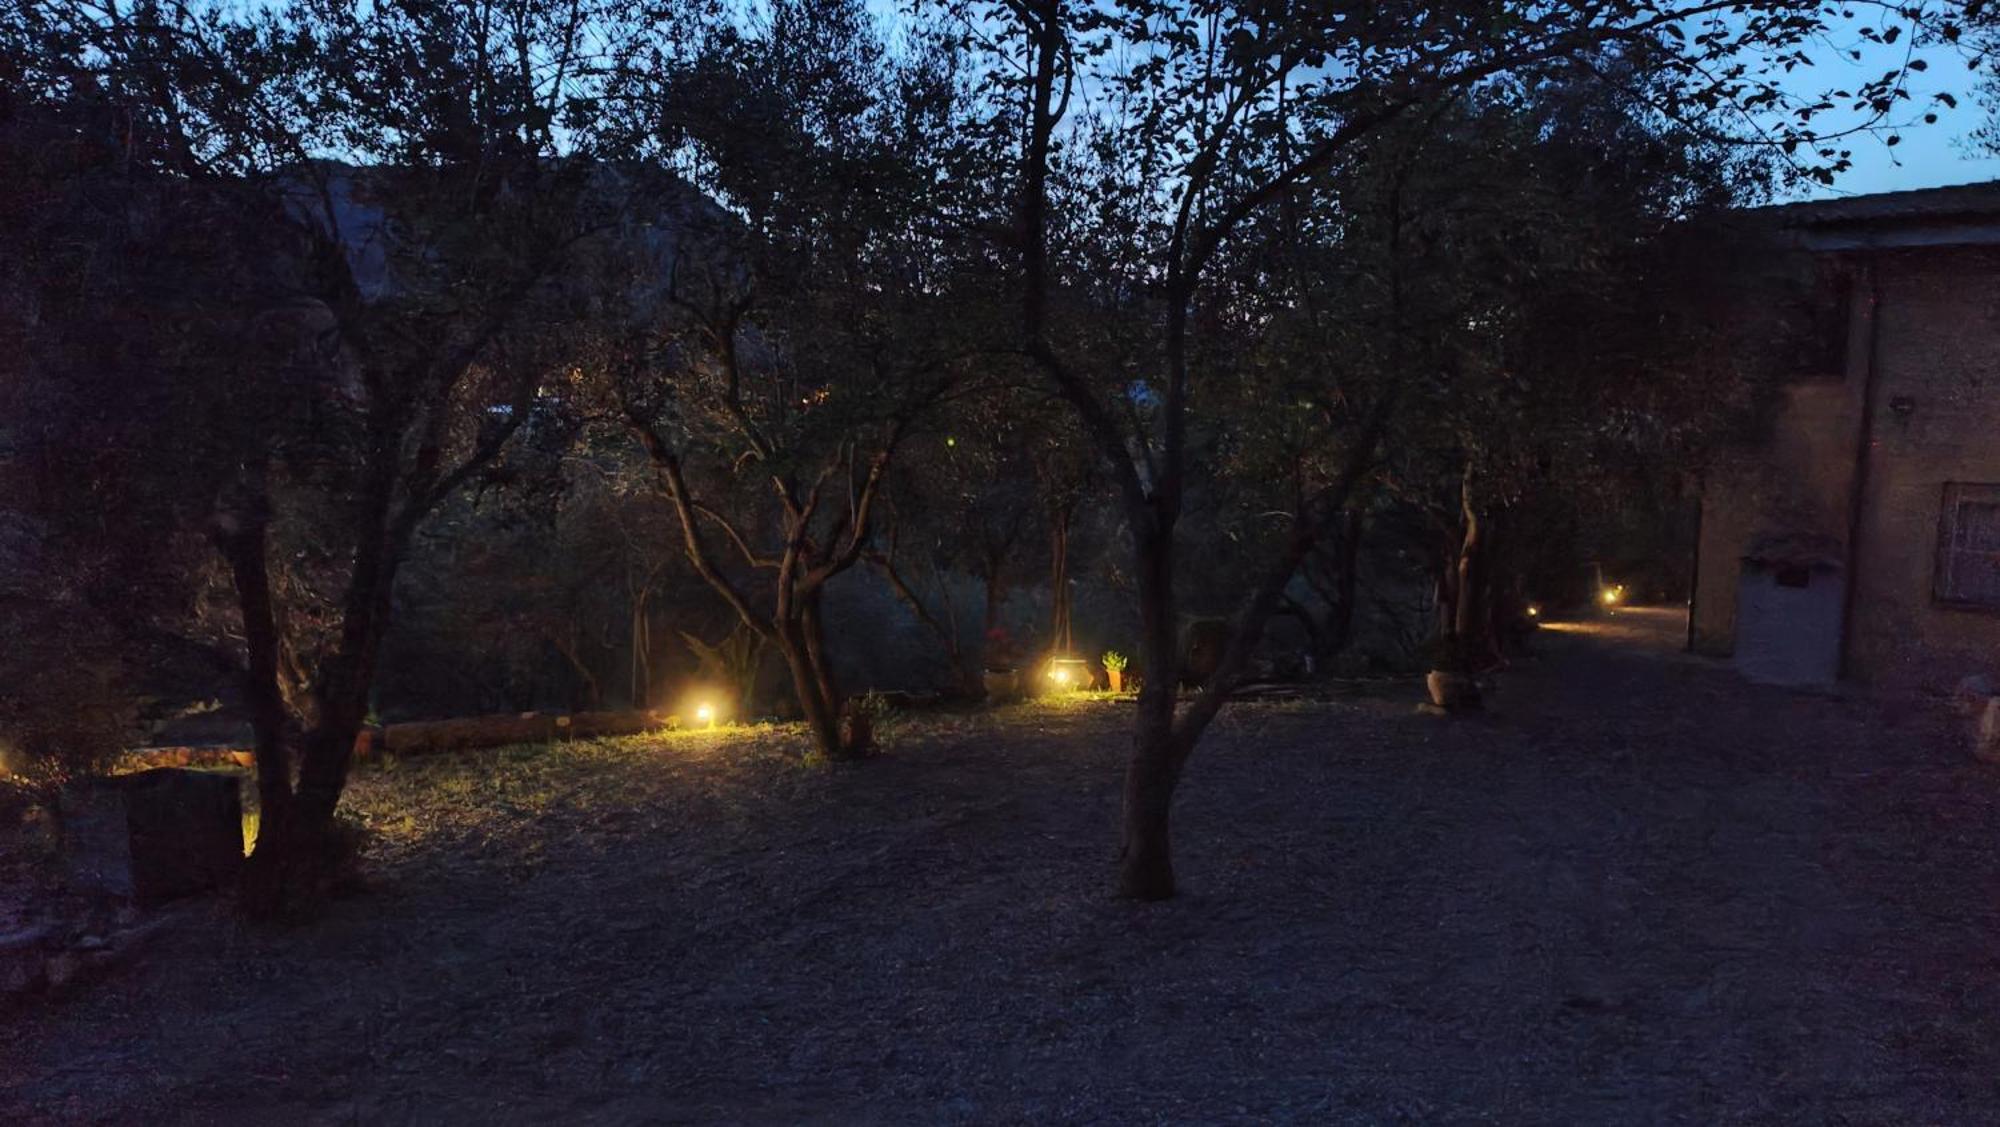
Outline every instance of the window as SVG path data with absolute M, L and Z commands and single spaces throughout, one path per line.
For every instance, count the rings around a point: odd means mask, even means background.
M 1951 483 L 1945 487 L 1940 523 L 1937 573 L 1933 592 L 1939 602 L 1962 606 L 2000 609 L 2000 485 Z

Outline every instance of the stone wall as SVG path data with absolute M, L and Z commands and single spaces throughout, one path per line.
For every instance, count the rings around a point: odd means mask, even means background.
M 1980 248 L 1943 248 L 1885 253 L 1875 261 L 1881 329 L 1877 350 L 1876 414 L 1855 575 L 1858 585 L 1850 627 L 1850 671 L 1857 679 L 1893 688 L 1943 689 L 1970 672 L 2000 673 L 2000 613 L 1941 605 L 1932 593 L 1943 495 L 1947 482 L 2000 483 L 2000 251 Z
M 1850 516 L 1850 501 L 1866 371 L 1870 310 L 1865 284 L 1851 289 L 1845 371 L 1803 373 L 1787 387 L 1767 440 L 1760 448 L 1739 450 L 1711 470 L 1704 482 L 1698 569 L 1693 612 L 1693 640 L 1696 651 L 1726 657 L 1733 649 L 1742 556 L 1760 536 L 1777 533 L 1824 537 L 1845 544 Z
M 1871 360 L 1877 367 L 1860 532 L 1848 582 L 1855 584 L 1847 670 L 1853 680 L 1896 690 L 1943 689 L 1972 672 L 2000 673 L 2000 613 L 1941 605 L 1932 592 L 1944 486 L 1949 482 L 2000 483 L 2000 252 L 1985 248 L 1935 247 L 1877 252 L 1856 263 L 1845 372 L 1831 376 L 1807 376 L 1789 388 L 1769 440 L 1760 449 L 1738 452 L 1706 480 L 1693 635 L 1698 651 L 1719 655 L 1732 652 L 1740 559 L 1758 537 L 1778 532 L 1815 533 L 1848 540 L 1865 390 Z

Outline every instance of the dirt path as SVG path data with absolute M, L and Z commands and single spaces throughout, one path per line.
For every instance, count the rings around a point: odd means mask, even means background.
M 1503 679 L 1488 718 L 1462 723 L 1415 715 L 1409 699 L 1234 708 L 1196 759 L 1176 820 L 1185 895 L 1150 907 L 1107 898 L 1123 718 L 1112 704 L 1025 710 L 904 732 L 888 761 L 830 773 L 794 767 L 780 738 L 703 738 L 489 756 L 480 767 L 413 763 L 363 778 L 354 801 L 375 828 L 378 887 L 307 931 L 243 931 L 216 912 L 185 928 L 128 978 L 0 1028 L 0 1122 L 1014 1122 L 2000 1122 L 2000 778 L 1970 762 L 1929 713 L 1754 689 L 1702 664 L 1669 660 L 1661 623 L 1636 615 L 1618 630 L 1547 632 L 1544 654 Z

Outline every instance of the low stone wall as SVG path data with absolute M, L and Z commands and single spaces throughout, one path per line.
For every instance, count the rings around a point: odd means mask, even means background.
M 355 759 L 363 761 L 382 753 L 413 755 L 483 749 L 518 744 L 543 743 L 563 739 L 634 735 L 674 728 L 678 720 L 663 713 L 647 711 L 605 711 L 576 713 L 524 713 L 401 723 L 365 730 L 356 738 Z M 163 747 L 138 749 L 127 754 L 122 765 L 129 769 L 165 767 L 253 767 L 255 758 L 249 749 L 214 747 Z
M 181 767 L 224 767 L 233 766 L 248 769 L 254 765 L 254 755 L 251 750 L 225 747 L 156 747 L 133 750 L 125 755 L 121 765 L 130 768 Z
M 513 744 L 550 742 L 555 740 L 643 734 L 675 727 L 675 719 L 656 712 L 629 711 L 625 712 L 529 713 L 395 724 L 381 730 L 380 746 L 393 754 L 413 754 L 498 747 Z

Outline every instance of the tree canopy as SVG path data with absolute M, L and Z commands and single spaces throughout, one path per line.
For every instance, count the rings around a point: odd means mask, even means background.
M 1925 57 L 1815 85 L 1803 77 L 1830 33 L 1977 58 L 1988 36 L 1981 6 L 1779 3 L 1163 3 L 1156 0 L 910 0 L 890 22 L 863 3 L 296 0 L 259 8 L 147 1 L 134 5 L 26 5 L 0 15 L 0 157 L 30 173 L 0 197 L 6 405 L 7 481 L 21 493 L 0 549 L 49 577 L 44 594 L 0 591 L 23 623 L 87 609 L 56 667 L 90 669 L 105 699 L 160 646 L 231 671 L 254 726 L 264 820 L 249 903 L 276 911 L 328 878 L 340 795 L 379 680 L 397 622 L 444 624 L 450 575 L 479 573 L 573 697 L 651 703 L 663 584 L 706 609 L 661 631 L 754 696 L 761 643 L 780 656 L 815 749 L 836 758 L 872 750 L 828 627 L 831 595 L 879 574 L 969 692 L 978 679 L 951 584 L 982 583 L 986 642 L 995 650 L 1009 590 L 1045 589 L 1049 647 L 1070 645 L 1078 574 L 1125 601 L 1141 683 L 1125 795 L 1120 888 L 1142 898 L 1173 893 L 1168 814 L 1202 732 L 1257 661 L 1267 622 L 1313 586 L 1330 608 L 1320 639 L 1351 634 L 1362 538 L 1393 528 L 1418 546 L 1400 581 L 1433 589 L 1437 640 L 1454 664 L 1488 658 L 1556 528 L 1676 488 L 1768 395 L 1772 369 L 1712 283 L 1741 250 L 1707 220 L 1850 168 L 1857 137 L 1883 140 L 1955 99 L 1924 92 Z M 1227 608 L 1215 651 L 1193 675 L 1190 620 Z M 508 557 L 450 545 L 538 542 L 555 553 L 512 573 Z

